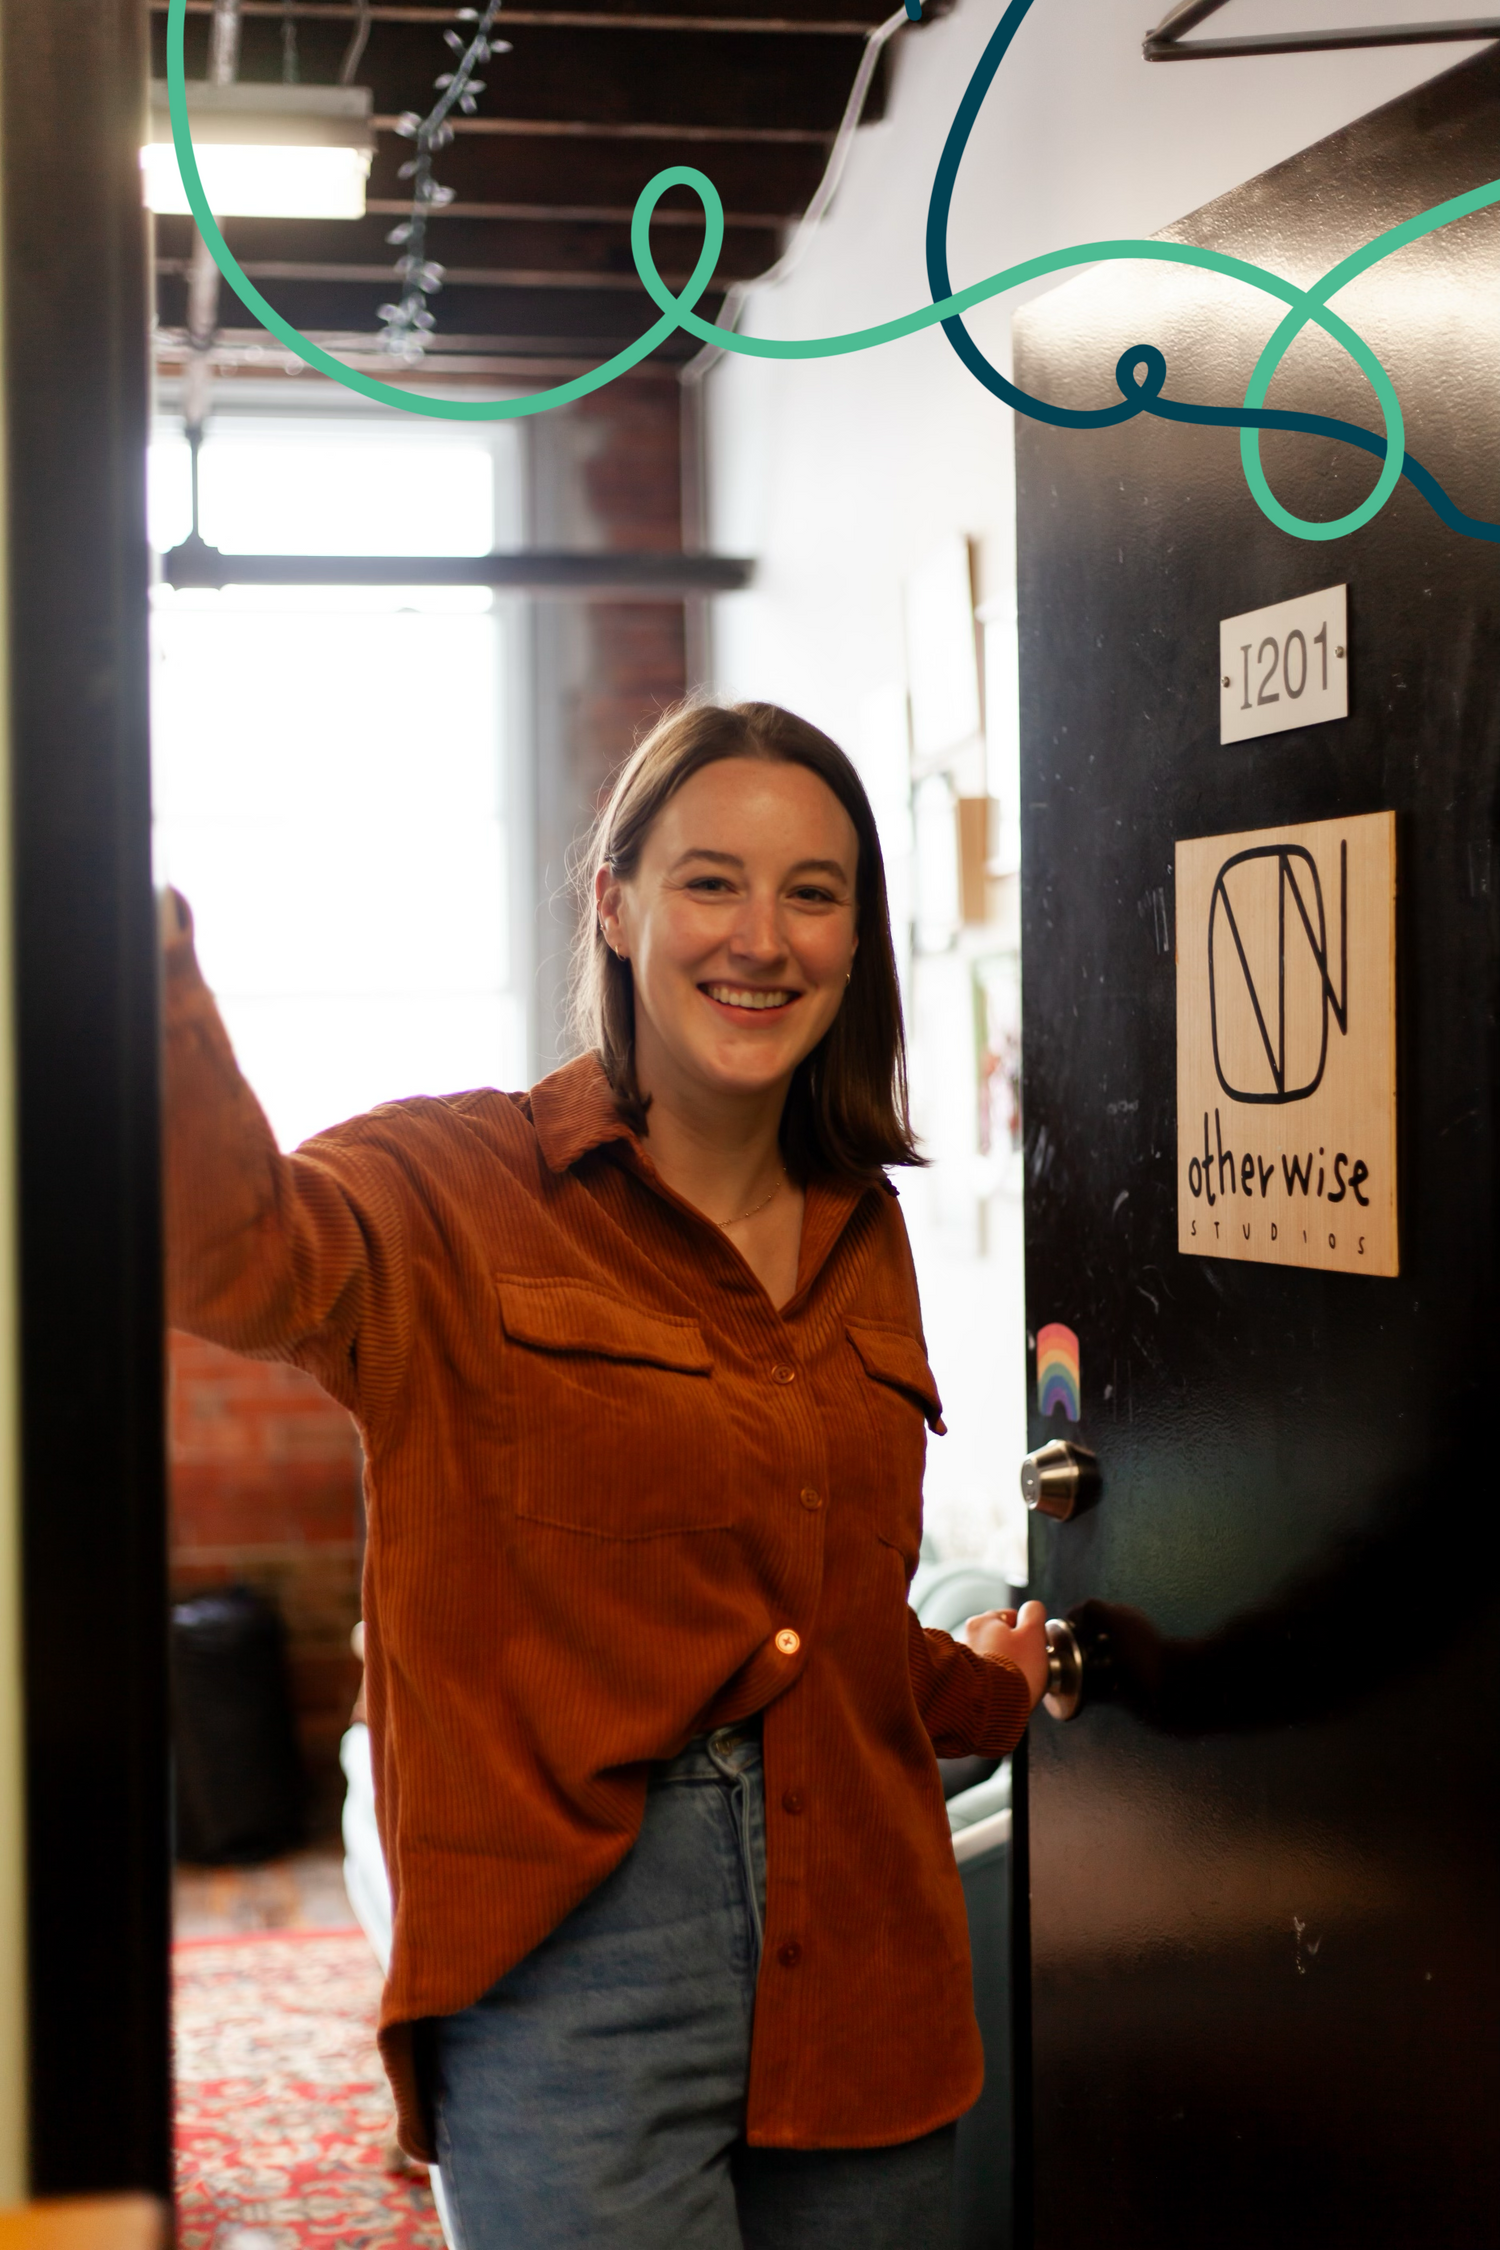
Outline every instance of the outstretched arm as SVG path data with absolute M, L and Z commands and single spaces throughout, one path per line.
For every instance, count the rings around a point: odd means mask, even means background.
M 392 1381 L 402 1341 L 396 1332 L 364 1336 L 374 1283 L 401 1257 L 402 1218 L 387 1169 L 347 1151 L 284 1156 L 234 1057 L 220 1014 L 197 966 L 189 911 L 176 892 L 166 891 L 161 902 L 164 987 L 164 1160 L 168 1316 L 173 1323 L 243 1353 L 297 1360 L 349 1407 L 371 1407 L 370 1384 Z M 386 1304 L 404 1303 L 405 1291 L 382 1292 Z

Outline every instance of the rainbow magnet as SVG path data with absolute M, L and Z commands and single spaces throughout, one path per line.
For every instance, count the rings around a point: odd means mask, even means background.
M 1080 1358 L 1078 1338 L 1070 1328 L 1059 1322 L 1041 1327 L 1037 1336 L 1037 1381 L 1040 1412 L 1044 1419 L 1060 1406 L 1068 1420 L 1077 1425 L 1081 1418 Z

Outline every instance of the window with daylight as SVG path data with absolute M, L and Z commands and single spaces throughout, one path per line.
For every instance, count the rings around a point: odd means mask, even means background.
M 511 767 L 518 690 L 519 605 L 481 588 L 288 586 L 178 592 L 155 589 L 153 743 L 157 873 L 191 902 L 201 960 L 241 1060 L 283 1146 L 387 1098 L 527 1082 L 522 934 L 530 912 Z M 225 552 L 478 553 L 515 542 L 519 468 L 512 430 L 458 436 L 227 411 L 215 416 L 201 454 L 201 533 Z M 165 550 L 190 528 L 189 456 L 179 428 L 164 427 L 151 454 L 152 540 Z

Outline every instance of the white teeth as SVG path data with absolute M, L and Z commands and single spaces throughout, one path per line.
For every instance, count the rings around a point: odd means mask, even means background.
M 762 1010 L 786 1005 L 795 995 L 781 988 L 770 991 L 731 987 L 726 985 L 711 985 L 704 988 L 710 997 L 720 1004 Z

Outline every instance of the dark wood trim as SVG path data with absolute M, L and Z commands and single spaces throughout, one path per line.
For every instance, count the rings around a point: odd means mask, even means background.
M 635 208 L 630 201 L 606 205 L 533 202 L 457 200 L 432 217 L 440 225 L 455 219 L 511 219 L 540 223 L 608 224 L 629 226 Z M 772 231 L 784 228 L 788 222 L 786 213 L 725 210 L 726 229 L 736 226 Z M 691 208 L 658 207 L 652 219 L 653 228 L 676 225 L 702 232 L 702 209 L 696 204 Z M 411 213 L 410 198 L 383 198 L 371 195 L 366 202 L 366 215 L 403 218 Z M 441 248 L 441 236 L 434 241 Z
M 775 146 L 812 144 L 825 148 L 834 138 L 834 128 L 762 127 L 735 124 L 705 125 L 639 121 L 566 120 L 512 116 L 459 118 L 450 120 L 454 137 L 529 138 L 580 140 L 680 141 L 695 144 L 728 142 Z M 396 135 L 399 119 L 380 114 L 372 120 L 377 133 Z
M 633 271 L 620 273 L 516 267 L 495 268 L 447 266 L 444 285 L 451 288 L 548 289 L 626 293 L 638 297 L 644 293 L 641 282 Z M 391 264 L 316 263 L 274 259 L 261 261 L 240 260 L 242 270 L 250 280 L 372 285 L 391 295 L 393 286 Z M 157 276 L 185 280 L 191 270 L 189 259 L 158 260 Z M 691 276 L 685 273 L 661 275 L 669 287 L 681 290 Z
M 8 417 L 12 786 L 20 1293 L 20 1379 L 28 1845 L 32 2192 L 39 2195 L 171 2190 L 168 2006 L 169 1874 L 156 968 L 150 866 L 145 505 L 148 265 L 138 172 L 147 73 L 145 0 L 0 0 L 3 45 L 5 398 Z
M 567 220 L 549 209 L 546 220 L 457 216 L 446 210 L 429 223 L 429 248 L 448 274 L 506 271 L 566 274 L 570 284 L 587 285 L 591 276 L 616 276 L 632 287 L 640 286 L 631 252 L 628 213 L 623 220 Z M 275 219 L 231 218 L 224 225 L 226 240 L 244 269 L 253 277 L 275 278 L 279 264 L 290 274 L 308 266 L 368 268 L 390 283 L 400 247 L 390 243 L 391 218 L 369 211 L 363 220 L 299 221 L 295 235 Z M 757 277 L 778 258 L 783 244 L 783 227 L 728 226 L 714 278 L 717 285 Z M 157 216 L 155 231 L 157 276 L 184 273 L 190 261 L 196 230 L 190 217 L 171 214 Z M 656 255 L 663 274 L 692 272 L 701 237 L 701 211 L 693 214 L 694 237 L 683 240 L 688 214 L 678 214 L 684 223 L 665 228 Z M 409 218 L 410 203 L 395 208 Z
M 723 15 L 613 10 L 546 9 L 505 9 L 506 27 L 518 24 L 581 29 L 689 31 L 720 34 L 753 33 L 780 36 L 854 36 L 862 39 L 883 20 L 878 11 L 867 10 L 858 18 L 802 21 L 786 15 Z M 370 10 L 371 23 L 435 24 L 458 20 L 458 7 L 375 5 Z M 353 12 L 349 4 L 330 5 L 324 0 L 297 0 L 291 11 L 295 19 L 351 23 Z M 242 0 L 242 15 L 286 20 L 282 0 Z M 186 0 L 188 15 L 211 15 L 215 0 Z M 149 0 L 152 13 L 165 14 L 169 0 Z
M 442 181 L 454 190 L 457 203 L 471 206 L 500 194 L 513 203 L 632 211 L 641 190 L 656 171 L 678 162 L 703 167 L 704 144 L 696 139 L 639 141 L 609 136 L 544 135 L 459 135 L 442 153 Z M 712 142 L 711 173 L 726 214 L 776 213 L 773 223 L 785 224 L 800 217 L 822 177 L 828 151 L 822 141 L 761 144 L 723 135 Z M 370 198 L 400 196 L 399 165 L 409 159 L 408 143 L 380 134 L 370 181 Z M 677 186 L 666 191 L 676 209 L 691 212 L 701 228 L 701 205 L 690 189 Z

